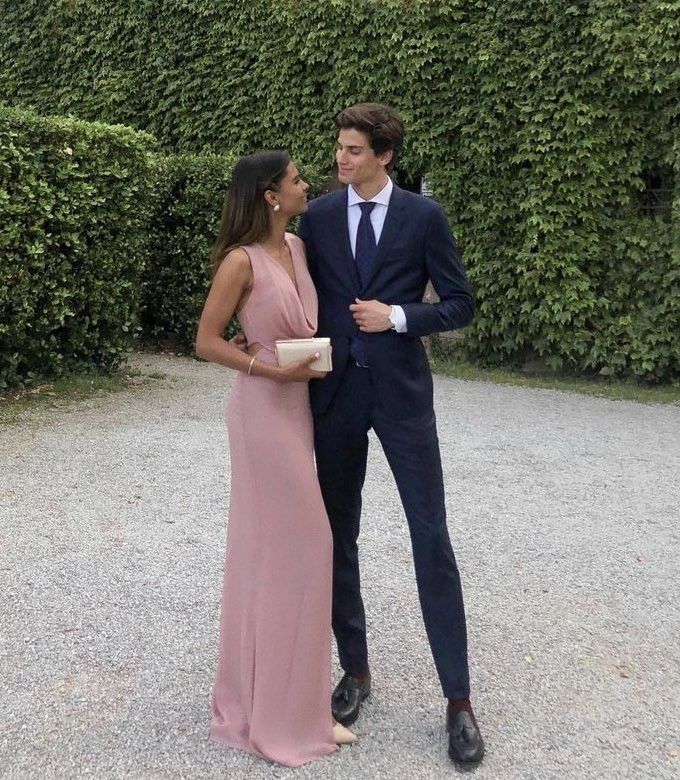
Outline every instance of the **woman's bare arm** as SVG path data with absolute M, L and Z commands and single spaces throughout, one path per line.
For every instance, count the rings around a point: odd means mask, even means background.
M 252 271 L 248 255 L 243 249 L 238 248 L 230 251 L 218 268 L 205 303 L 198 327 L 195 348 L 196 354 L 206 360 L 234 369 L 247 372 L 251 360 L 250 356 L 224 338 L 223 334 L 234 314 L 240 301 L 252 285 Z

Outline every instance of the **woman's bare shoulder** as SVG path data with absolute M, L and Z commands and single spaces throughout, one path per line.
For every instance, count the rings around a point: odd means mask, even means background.
M 246 250 L 241 247 L 236 247 L 227 253 L 217 269 L 216 277 L 218 274 L 222 276 L 235 274 L 240 275 L 250 275 L 252 272 L 251 260 Z

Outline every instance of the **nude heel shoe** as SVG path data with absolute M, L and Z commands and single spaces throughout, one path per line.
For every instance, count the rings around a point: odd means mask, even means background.
M 335 720 L 333 720 L 333 734 L 334 740 L 337 745 L 343 745 L 356 743 L 358 739 L 357 735 L 350 731 Z

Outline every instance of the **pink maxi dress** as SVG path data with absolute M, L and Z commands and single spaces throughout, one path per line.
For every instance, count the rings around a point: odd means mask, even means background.
M 332 734 L 331 675 L 332 537 L 315 470 L 313 451 L 313 427 L 307 383 L 280 383 L 238 372 L 229 395 L 226 412 L 231 464 L 231 485 L 226 557 L 221 603 L 219 658 L 212 694 L 211 739 L 230 747 L 244 750 L 281 764 L 295 767 L 337 749 Z M 317 327 L 317 295 L 307 269 L 303 242 L 293 234 L 286 234 L 295 273 L 295 284 L 281 265 L 258 244 L 244 247 L 251 261 L 254 280 L 251 294 L 238 316 L 249 344 L 261 343 L 257 360 L 275 364 L 275 339 L 312 337 Z

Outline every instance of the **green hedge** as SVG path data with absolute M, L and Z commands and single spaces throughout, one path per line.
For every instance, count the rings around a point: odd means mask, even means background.
M 518 363 L 541 355 L 550 366 L 663 380 L 680 375 L 677 225 L 678 155 L 678 106 L 680 29 L 677 0 L 577 0 L 573 2 L 465 0 L 333 0 L 317 3 L 294 0 L 184 0 L 166 5 L 144 0 L 105 3 L 101 0 L 18 0 L 4 11 L 0 55 L 0 96 L 11 102 L 34 105 L 42 112 L 73 112 L 84 118 L 126 122 L 156 134 L 168 151 L 242 154 L 259 148 L 287 146 L 298 160 L 320 170 L 331 165 L 334 136 L 331 118 L 345 104 L 366 98 L 390 102 L 401 110 L 410 132 L 401 168 L 408 176 L 426 175 L 451 217 L 479 303 L 478 314 L 466 337 L 466 349 L 480 361 Z M 672 192 L 676 206 L 650 212 L 646 182 L 653 180 Z
M 42 378 L 93 367 L 108 369 L 117 366 L 133 342 L 136 320 L 140 272 L 147 250 L 150 213 L 148 160 L 153 138 L 125 127 L 113 127 L 60 118 L 41 118 L 22 111 L 0 108 L 0 388 L 34 382 Z
M 144 338 L 154 342 L 171 341 L 180 348 L 191 349 L 195 340 L 196 328 L 211 278 L 209 256 L 217 231 L 222 204 L 234 161 L 217 155 L 187 155 L 157 157 L 155 168 L 154 187 L 156 195 L 149 256 L 143 275 L 140 321 Z
M 192 350 L 198 321 L 210 282 L 209 254 L 217 231 L 222 206 L 235 158 L 213 154 L 168 156 L 155 153 L 153 137 L 124 128 L 60 118 L 43 118 L 15 109 L 0 109 L 0 387 L 34 382 L 75 370 L 116 367 L 129 350 L 137 333 L 147 343 L 171 342 L 177 348 Z M 318 192 L 320 175 L 303 171 Z M 229 335 L 237 329 L 232 322 Z
M 231 155 L 201 154 L 179 154 L 156 157 L 154 178 L 155 208 L 151 228 L 151 243 L 142 283 L 142 304 L 140 321 L 143 339 L 152 342 L 169 342 L 182 349 L 192 350 L 199 318 L 211 280 L 210 253 L 217 234 L 222 207 L 236 158 Z M 324 177 L 307 167 L 301 171 L 315 193 L 321 191 Z M 238 327 L 232 321 L 227 335 L 233 335 Z

